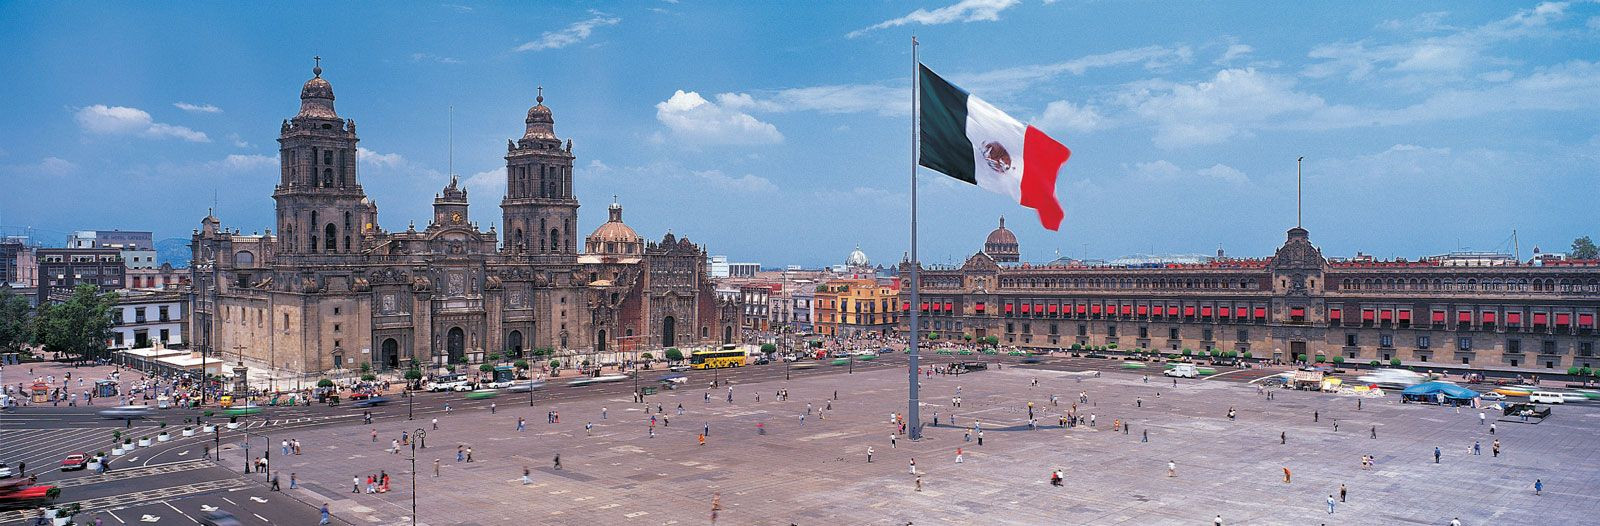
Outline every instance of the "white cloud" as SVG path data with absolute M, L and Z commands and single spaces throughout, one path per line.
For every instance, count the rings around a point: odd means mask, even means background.
M 136 108 L 117 106 L 109 106 L 97 104 L 78 109 L 74 117 L 84 130 L 91 133 L 110 135 L 136 135 L 152 138 L 176 138 L 193 142 L 210 142 L 209 138 L 202 132 L 195 131 L 185 127 L 155 122 L 149 113 Z
M 1533 37 L 1545 37 L 1557 34 L 1552 25 L 1565 18 L 1567 3 L 1547 2 L 1530 9 L 1521 10 L 1507 17 L 1477 27 L 1461 30 L 1440 24 L 1440 14 L 1428 14 L 1409 22 L 1390 21 L 1380 24 L 1381 28 L 1411 28 L 1419 32 L 1456 31 L 1443 35 L 1420 38 L 1405 42 L 1390 44 L 1374 44 L 1366 40 L 1325 44 L 1315 47 L 1308 53 L 1308 57 L 1322 60 L 1304 68 L 1302 73 L 1308 77 L 1321 78 L 1343 75 L 1352 80 L 1362 80 L 1376 73 L 1396 75 L 1398 85 L 1411 88 L 1423 88 L 1459 80 L 1462 73 L 1478 65 L 1507 61 L 1488 56 L 1489 48 L 1496 44 Z
M 1163 178 L 1175 176 L 1183 172 L 1177 165 L 1165 160 L 1158 160 L 1151 162 L 1143 162 L 1134 164 L 1132 171 L 1135 175 L 1152 178 Z
M 441 56 L 433 54 L 417 52 L 411 55 L 412 62 L 433 62 L 445 64 L 457 64 L 461 62 L 460 60 L 452 57 Z
M 1048 132 L 1066 131 L 1080 133 L 1086 133 L 1101 128 L 1105 120 L 1095 107 L 1087 105 L 1082 106 L 1076 105 L 1069 101 L 1062 100 L 1052 102 L 1047 105 L 1042 115 L 1032 123 L 1039 128 Z
M 736 95 L 722 98 L 733 102 L 734 107 L 727 107 L 708 101 L 697 93 L 677 90 L 671 98 L 657 104 L 657 119 L 677 136 L 698 144 L 769 144 L 782 142 L 783 136 L 774 125 L 761 121 L 737 108 L 754 103 Z
M 231 154 L 219 161 L 213 161 L 206 164 L 208 168 L 231 171 L 242 171 L 277 166 L 279 157 L 256 154 Z
M 358 147 L 357 154 L 359 161 L 377 166 L 394 167 L 399 167 L 409 163 L 401 154 L 395 153 L 384 154 L 362 147 Z
M 777 187 L 768 179 L 751 174 L 735 177 L 729 176 L 718 170 L 692 171 L 693 176 L 697 177 L 700 181 L 719 189 L 739 193 L 747 193 L 770 192 L 776 191 Z
M 1190 84 L 1170 84 L 1150 83 L 1121 97 L 1135 115 L 1154 123 L 1158 129 L 1153 141 L 1163 149 L 1219 143 L 1240 136 L 1250 136 L 1253 129 L 1266 125 L 1285 115 L 1305 113 L 1326 106 L 1320 97 L 1293 91 L 1293 81 L 1248 69 L 1229 69 L 1218 72 L 1211 80 Z
M 452 9 L 459 12 L 466 13 L 473 12 L 474 8 L 470 6 L 463 5 L 457 4 L 441 4 L 440 6 Z
M 51 156 L 43 159 L 37 164 L 27 170 L 44 175 L 57 176 L 62 176 L 70 174 L 76 171 L 78 167 L 75 163 L 56 157 Z
M 251 148 L 253 145 L 242 139 L 240 135 L 236 133 L 229 133 L 227 137 L 234 146 L 240 148 Z
M 1217 59 L 1214 63 L 1220 65 L 1226 65 L 1241 57 L 1248 55 L 1254 52 L 1254 48 L 1250 45 L 1234 43 L 1228 46 L 1221 57 Z
M 592 159 L 579 174 L 586 176 L 597 176 L 604 175 L 612 171 L 612 167 L 598 159 Z
M 932 10 L 918 9 L 902 17 L 887 20 L 848 34 L 848 38 L 855 38 L 869 31 L 912 24 L 936 25 L 954 22 L 995 21 L 999 20 L 999 12 L 1019 4 L 1019 0 L 962 0 L 958 3 Z
M 558 49 L 578 43 L 589 38 L 596 28 L 620 24 L 621 18 L 613 17 L 600 12 L 591 10 L 591 18 L 576 22 L 560 30 L 543 33 L 539 39 L 525 43 L 517 47 L 515 51 L 535 51 L 549 49 Z
M 505 167 L 501 167 L 479 172 L 469 176 L 462 182 L 469 192 L 481 195 L 501 196 L 505 195 L 506 184 Z
M 194 104 L 180 101 L 173 104 L 177 108 L 188 112 L 203 113 L 222 113 L 222 109 L 214 105 L 206 103 L 200 104 Z
M 768 92 L 742 93 L 723 93 L 716 96 L 717 103 L 725 108 L 765 112 L 816 111 L 824 113 L 875 113 L 888 116 L 908 115 L 910 111 L 910 95 L 903 86 L 897 87 L 878 84 L 856 84 L 852 85 L 830 85 L 784 89 Z
M 357 153 L 358 161 L 369 168 L 365 175 L 378 177 L 397 176 L 421 179 L 442 184 L 447 175 L 440 171 L 413 161 L 397 153 L 381 153 L 358 146 Z
M 1202 176 L 1219 180 L 1225 182 L 1238 184 L 1248 182 L 1248 177 L 1241 171 L 1232 167 L 1218 163 L 1211 167 L 1199 170 L 1197 173 Z
M 1028 65 L 1000 69 L 982 73 L 946 77 L 967 90 L 993 100 L 997 96 L 1021 91 L 1031 86 L 1065 74 L 1084 75 L 1088 70 L 1134 64 L 1140 64 L 1146 69 L 1154 70 L 1191 62 L 1193 53 L 1189 47 L 1144 46 L 1085 56 L 1057 63 Z
M 1393 31 L 1420 33 L 1425 33 L 1460 29 L 1443 23 L 1443 20 L 1448 16 L 1447 12 L 1440 11 L 1419 14 L 1408 20 L 1391 19 L 1378 24 L 1377 29 Z

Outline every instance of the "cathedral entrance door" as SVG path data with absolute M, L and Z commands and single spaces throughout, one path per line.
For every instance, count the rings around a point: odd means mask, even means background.
M 606 340 L 607 336 L 607 330 L 602 329 L 597 332 L 597 340 L 595 348 L 597 353 L 603 353 L 607 352 Z
M 523 337 L 520 331 L 513 330 L 509 334 L 507 340 L 507 348 L 512 357 L 520 357 L 523 350 Z
M 382 343 L 381 352 L 379 360 L 379 367 L 385 370 L 396 369 L 399 367 L 398 341 L 392 338 L 388 338 Z
M 447 334 L 447 352 L 449 363 L 457 363 L 464 359 L 465 339 L 464 331 L 459 327 L 452 327 Z
M 668 348 L 675 346 L 675 318 L 671 316 L 667 316 L 662 321 L 662 346 Z

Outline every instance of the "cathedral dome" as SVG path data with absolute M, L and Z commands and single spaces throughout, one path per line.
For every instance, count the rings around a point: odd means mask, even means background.
M 533 139 L 558 140 L 553 131 L 553 117 L 550 109 L 543 104 L 542 87 L 539 87 L 539 94 L 536 98 L 536 105 L 529 109 L 525 120 L 526 130 L 523 139 Z
M 313 69 L 314 77 L 310 79 L 303 85 L 300 97 L 302 102 L 299 116 L 330 119 L 338 119 L 334 109 L 334 94 L 330 83 L 321 77 L 320 57 L 314 57 L 317 62 Z
M 644 241 L 634 230 L 622 221 L 622 206 L 614 201 L 608 208 L 610 215 L 609 219 L 590 234 L 586 240 L 587 251 L 591 253 L 610 255 L 637 255 L 642 253 Z
M 864 252 L 860 250 L 859 245 L 858 244 L 855 249 L 849 255 L 846 260 L 846 265 L 852 267 L 868 267 L 870 263 L 868 258 Z
M 989 234 L 984 245 L 984 252 L 996 261 L 1003 263 L 1012 263 L 1020 261 L 1020 254 L 1017 239 L 1013 232 L 1005 227 L 1003 215 L 999 221 L 999 226 Z

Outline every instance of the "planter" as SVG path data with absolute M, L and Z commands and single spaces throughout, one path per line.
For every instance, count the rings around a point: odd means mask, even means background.
M 226 428 L 232 430 L 239 428 L 239 424 L 235 422 L 231 422 L 227 424 L 226 423 Z
M 207 424 L 201 428 L 201 433 L 212 433 L 216 431 L 216 426 Z
M 142 438 L 137 441 L 139 447 L 148 447 L 152 445 L 151 439 L 146 438 Z
M 125 450 L 121 447 L 117 447 L 112 449 L 111 454 L 120 456 L 124 454 Z
M 170 440 L 171 436 L 164 432 L 157 436 L 157 442 L 165 442 Z
M 186 437 L 190 437 L 195 436 L 196 433 L 194 429 L 191 428 L 187 428 L 182 431 L 182 436 Z
M 67 526 L 71 524 L 71 517 L 57 517 L 52 519 L 53 526 Z
M 92 461 L 87 463 L 86 470 L 92 472 L 100 472 L 101 462 L 97 461 Z

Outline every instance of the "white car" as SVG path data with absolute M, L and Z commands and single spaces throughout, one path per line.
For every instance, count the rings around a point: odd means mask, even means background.
M 9 466 L 0 462 L 0 478 L 10 478 L 16 475 L 15 471 Z
M 470 382 L 464 378 L 454 377 L 441 377 L 429 383 L 426 387 L 427 391 L 435 392 L 452 391 L 456 392 L 471 391 L 472 389 Z

